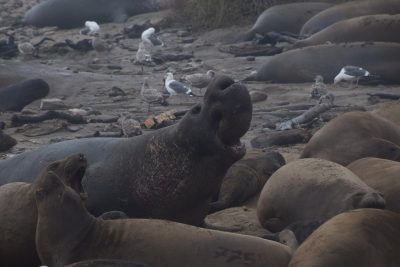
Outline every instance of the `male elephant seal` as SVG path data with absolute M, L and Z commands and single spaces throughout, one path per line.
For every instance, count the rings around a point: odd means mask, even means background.
M 298 34 L 303 24 L 316 14 L 332 6 L 333 5 L 328 3 L 314 2 L 309 2 L 307 3 L 295 3 L 285 4 L 273 6 L 265 10 L 257 19 L 255 23 L 252 27 L 242 38 L 244 41 L 248 41 L 254 38 L 256 34 L 265 34 L 272 31 L 281 32 L 289 32 L 294 34 Z
M 38 99 L 45 97 L 49 92 L 49 86 L 44 80 L 40 79 L 31 79 L 24 81 L 20 82 L 1 88 L 0 89 L 0 111 L 21 111 L 25 106 Z
M 338 215 L 324 224 L 313 233 L 295 252 L 291 261 L 288 267 L 336 267 L 340 266 L 363 267 L 393 267 L 400 266 L 400 257 L 399 253 L 400 249 L 400 215 L 387 210 L 369 209 L 359 209 Z
M 275 242 L 249 236 L 204 229 L 169 221 L 149 219 L 103 220 L 95 218 L 88 213 L 79 197 L 74 191 L 62 184 L 54 173 L 48 172 L 46 178 L 36 191 L 36 200 L 38 211 L 38 220 L 36 234 L 36 246 L 42 263 L 54 267 L 60 267 L 75 262 L 90 259 L 117 259 L 143 262 L 154 267 L 164 267 L 187 266 L 197 267 L 204 266 L 216 267 L 233 266 L 252 266 L 256 267 L 267 266 L 282 267 L 287 266 L 291 256 L 290 250 L 285 246 Z
M 385 199 L 386 203 L 386 209 L 396 212 L 400 213 L 400 162 L 390 160 L 368 157 L 370 158 L 363 158 L 351 163 L 346 167 L 349 169 L 368 185 L 382 193 Z
M 244 156 L 245 148 L 240 139 L 248 130 L 252 114 L 252 107 L 247 87 L 225 76 L 219 76 L 212 81 L 207 90 L 202 103 L 195 106 L 175 125 L 144 135 L 133 138 L 91 138 L 67 141 L 49 145 L 34 151 L 21 154 L 5 161 L 0 161 L 0 184 L 15 181 L 30 181 L 46 163 L 62 158 L 72 153 L 84 153 L 88 160 L 89 164 L 85 177 L 89 196 L 86 202 L 88 210 L 96 215 L 112 210 L 124 211 L 129 217 L 146 217 L 166 219 L 197 225 L 201 224 L 207 214 L 210 201 L 217 193 L 227 169 L 235 162 Z
M 210 212 L 214 212 L 231 207 L 240 205 L 261 191 L 265 183 L 274 172 L 286 163 L 285 160 L 281 154 L 277 152 L 269 152 L 258 156 L 240 160 L 230 167 L 225 176 L 218 194 L 218 199 L 210 204 Z
M 329 26 L 305 39 L 296 42 L 293 47 L 297 48 L 322 44 L 329 42 L 332 43 L 339 43 L 363 41 L 392 42 L 400 43 L 400 15 L 390 15 L 383 14 L 379 15 L 374 15 L 358 17 L 340 21 Z
M 56 26 L 62 28 L 72 28 L 82 26 L 88 20 L 100 23 L 107 22 L 123 22 L 130 16 L 155 11 L 170 6 L 172 1 L 168 0 L 89 0 L 48 0 L 32 7 L 24 16 L 22 23 L 39 27 L 52 26 Z
M 384 200 L 379 193 L 362 182 L 359 178 L 346 168 L 338 164 L 328 161 L 320 159 L 301 159 L 287 164 L 274 173 L 266 183 L 261 193 L 257 207 L 257 212 L 259 220 L 262 226 L 273 232 L 277 232 L 282 230 L 291 224 L 299 222 L 312 222 L 330 218 L 342 212 L 358 208 L 384 208 Z
M 372 74 L 379 76 L 381 80 L 387 83 L 400 83 L 400 51 L 400 44 L 394 43 L 350 43 L 346 44 L 332 44 L 320 45 L 291 50 L 274 56 L 267 59 L 265 63 L 253 74 L 244 80 L 249 80 L 268 81 L 276 83 L 302 83 L 312 81 L 316 75 L 323 75 L 325 82 L 333 82 L 334 78 L 343 66 L 352 65 L 362 67 L 366 69 Z
M 368 112 L 361 112 L 357 111 L 343 114 L 333 119 L 316 132 L 305 147 L 300 157 L 303 158 L 319 158 L 329 160 L 341 164 L 345 166 L 358 159 L 366 157 L 374 157 L 400 161 L 400 127 L 381 117 L 373 115 Z
M 23 183 L 19 182 L 7 184 L 0 187 L 0 266 L 15 267 L 25 267 L 39 266 L 40 262 L 35 247 L 35 237 L 37 218 L 37 212 L 35 200 L 35 192 L 39 183 L 43 180 L 45 175 L 48 171 L 52 171 L 58 174 L 62 182 L 67 185 L 80 194 L 84 193 L 81 183 L 87 164 L 86 160 L 82 154 L 78 154 L 67 157 L 63 160 L 54 162 L 45 168 L 32 184 Z
M 351 18 L 368 15 L 381 14 L 396 14 L 400 13 L 400 1 L 396 0 L 386 0 L 382 1 L 370 0 L 363 0 L 361 1 L 353 1 L 340 4 L 334 6 L 324 10 L 314 16 L 307 21 L 303 26 L 300 32 L 300 35 L 305 36 L 309 36 L 339 21 Z

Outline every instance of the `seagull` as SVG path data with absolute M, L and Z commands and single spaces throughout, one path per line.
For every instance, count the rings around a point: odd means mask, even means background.
M 203 88 L 208 86 L 211 81 L 215 76 L 215 72 L 211 70 L 208 70 L 207 73 L 197 73 L 193 74 L 185 75 L 181 78 L 181 81 L 186 82 L 191 86 L 198 88 Z
M 350 65 L 342 68 L 339 73 L 334 79 L 334 84 L 336 84 L 342 81 L 350 81 L 352 84 L 355 80 L 356 82 L 356 86 L 357 88 L 358 84 L 360 78 L 370 76 L 370 73 L 366 70 L 360 67 L 354 66 L 350 66 Z
M 171 94 L 169 95 L 185 94 L 189 95 L 194 96 L 194 95 L 191 90 L 190 86 L 187 85 L 178 81 L 174 80 L 173 75 L 171 72 L 168 72 L 165 77 L 165 86 L 166 90 Z
M 164 44 L 155 33 L 155 28 L 154 30 L 153 26 L 142 32 L 141 38 L 143 42 L 146 42 L 154 46 L 164 46 Z
M 100 29 L 100 27 L 97 22 L 93 21 L 86 21 L 85 24 L 85 28 L 80 30 L 80 34 L 87 35 L 95 35 L 99 33 Z
M 139 46 L 138 50 L 136 54 L 136 58 L 135 63 L 142 64 L 148 64 L 152 63 L 151 50 L 151 46 L 150 44 L 143 41 L 139 44 Z
M 148 103 L 148 113 L 150 109 L 150 104 L 155 103 L 165 104 L 165 99 L 162 93 L 156 89 L 149 86 L 148 79 L 149 78 L 145 77 L 142 86 L 140 93 L 141 97 L 144 101 Z
M 315 80 L 314 78 L 315 83 L 312 85 L 311 98 L 315 99 L 319 99 L 322 96 L 327 94 L 328 92 L 327 86 L 325 85 L 323 77 L 320 75 L 316 75 Z

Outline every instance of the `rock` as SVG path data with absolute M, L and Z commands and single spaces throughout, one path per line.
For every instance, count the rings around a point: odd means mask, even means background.
M 259 91 L 252 91 L 248 94 L 250 94 L 251 102 L 254 103 L 264 101 L 268 98 L 268 95 L 266 93 Z
M 41 100 L 40 109 L 43 110 L 54 110 L 67 109 L 68 107 L 61 99 L 55 98 L 48 98 L 50 99 L 45 99 Z

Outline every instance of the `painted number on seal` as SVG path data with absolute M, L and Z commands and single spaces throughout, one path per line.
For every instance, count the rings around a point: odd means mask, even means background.
M 219 258 L 223 257 L 227 263 L 231 263 L 237 261 L 241 262 L 245 265 L 249 266 L 254 264 L 255 262 L 255 253 L 245 252 L 244 252 L 240 250 L 233 250 L 222 247 L 218 247 L 218 248 L 215 252 L 214 258 Z

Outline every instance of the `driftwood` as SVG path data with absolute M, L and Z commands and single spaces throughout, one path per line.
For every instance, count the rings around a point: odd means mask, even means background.
M 399 100 L 400 99 L 400 95 L 391 94 L 381 93 L 375 93 L 371 94 L 367 94 L 368 96 L 373 97 L 377 97 L 385 99 L 395 100 Z
M 47 111 L 47 112 L 37 115 L 13 115 L 11 119 L 13 127 L 14 126 L 20 124 L 32 123 L 36 123 L 48 120 L 55 119 L 63 119 L 73 124 L 86 124 L 87 122 L 85 118 L 84 118 L 80 115 L 72 115 L 68 113 L 59 111 Z
M 18 143 L 17 142 L 15 139 L 8 135 L 4 133 L 0 130 L 0 152 L 5 151 L 9 149 Z
M 309 108 L 315 106 L 311 104 L 293 104 L 291 105 L 284 105 L 276 106 L 262 109 L 258 109 L 255 111 L 260 112 L 268 112 L 280 110 L 308 110 Z
M 108 138 L 122 137 L 122 132 L 103 132 L 95 131 L 94 133 L 86 135 L 79 136 L 75 137 L 79 139 L 81 138 L 85 138 L 100 137 L 110 137 Z
M 301 129 L 292 129 L 285 131 L 279 131 L 269 132 L 258 136 L 252 139 L 250 142 L 253 148 L 266 148 L 274 146 L 279 146 L 290 145 L 300 143 L 306 143 L 311 138 L 311 134 L 307 130 Z
M 299 116 L 298 116 L 294 118 L 277 124 L 276 127 L 277 130 L 287 130 L 297 128 L 299 127 L 299 125 L 307 123 L 311 121 L 319 115 L 324 112 L 332 108 L 333 104 L 334 97 L 332 94 L 328 94 L 328 95 L 321 97 L 320 100 L 319 104 L 318 104 L 305 112 Z
M 281 47 L 276 47 L 268 45 L 257 45 L 247 44 L 249 45 L 235 46 L 231 45 L 227 47 L 220 47 L 219 50 L 220 52 L 232 54 L 236 57 L 257 56 L 271 56 L 282 52 L 283 48 Z

